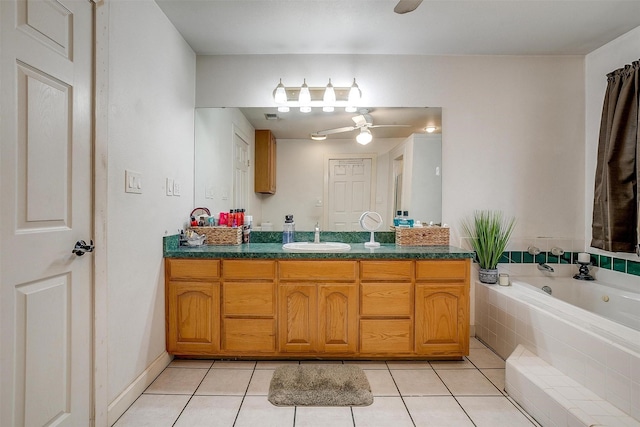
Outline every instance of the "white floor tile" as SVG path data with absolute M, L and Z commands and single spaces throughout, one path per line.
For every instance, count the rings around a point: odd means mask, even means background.
M 249 369 L 251 370 L 255 368 L 256 362 L 254 361 L 228 361 L 216 360 L 211 368 L 216 369 Z
M 430 363 L 431 367 L 435 370 L 452 369 L 476 369 L 475 367 L 468 359 L 464 358 L 462 361 L 431 361 Z
M 392 370 L 391 372 L 395 382 L 402 396 L 415 396 L 438 395 L 450 395 L 450 393 L 434 371 L 432 370 Z
M 193 396 L 176 422 L 175 427 L 229 427 L 233 425 L 241 405 L 243 398 L 242 396 Z
M 252 370 L 238 369 L 211 369 L 207 374 L 201 384 L 196 391 L 195 395 L 244 395 L 246 391 L 253 372 Z
M 491 396 L 474 397 L 468 396 L 456 398 L 465 411 L 473 421 L 477 427 L 530 427 L 534 425 L 505 397 Z
M 454 396 L 459 396 L 464 395 L 468 396 L 479 395 L 503 395 L 479 370 L 460 369 L 462 370 L 447 370 L 437 371 L 440 378 Z
M 413 427 L 413 423 L 400 397 L 374 397 L 373 405 L 365 407 L 353 407 L 352 410 L 356 427 Z
M 142 394 L 118 420 L 113 427 L 168 427 L 172 426 L 189 400 L 190 396 L 184 395 L 150 395 Z
M 247 395 L 259 395 L 268 396 L 269 390 L 271 379 L 275 370 L 255 370 L 252 375 L 248 390 L 247 391 Z
M 410 370 L 423 369 L 427 369 L 432 370 L 431 366 L 428 361 L 388 361 L 387 364 L 388 368 L 392 370 L 408 369 Z
M 345 364 L 355 365 L 360 367 L 364 370 L 388 370 L 387 364 L 383 361 L 344 361 L 344 365 Z
M 294 425 L 294 407 L 278 407 L 273 405 L 268 401 L 266 396 L 246 396 L 243 402 L 234 427 L 289 427 Z
M 192 368 L 203 369 L 208 369 L 213 365 L 213 360 L 209 360 L 203 359 L 204 360 L 194 359 L 173 359 L 171 363 L 170 363 L 168 367 Z
M 476 367 L 480 369 L 485 368 L 498 368 L 505 369 L 505 361 L 498 356 L 492 351 L 488 349 L 484 348 L 471 348 L 468 358 Z
M 146 394 L 183 394 L 192 395 L 208 371 L 204 369 L 176 368 L 166 368 L 145 391 Z
M 271 361 L 265 360 L 267 361 L 258 361 L 256 365 L 255 369 L 266 369 L 273 370 L 281 366 L 290 365 L 298 365 L 299 361 L 295 360 L 293 361 Z
M 425 396 L 423 397 L 407 397 L 403 398 L 416 427 L 428 426 L 449 427 L 472 427 L 473 423 L 471 421 L 454 398 L 450 396 Z
M 354 425 L 352 413 L 350 407 L 296 407 L 295 418 L 295 427 L 325 427 L 329 426 L 334 427 L 353 427 Z
M 399 392 L 392 377 L 390 372 L 387 370 L 364 370 L 370 385 L 373 396 L 400 396 Z
M 505 384 L 505 369 L 481 369 L 481 372 L 504 394 Z
M 469 344 L 469 348 L 486 348 L 486 347 L 481 341 L 474 337 L 470 337 Z

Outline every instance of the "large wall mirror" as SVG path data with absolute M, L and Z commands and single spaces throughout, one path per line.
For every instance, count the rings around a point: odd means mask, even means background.
M 316 222 L 326 231 L 360 231 L 359 219 L 363 211 L 378 211 L 382 216 L 385 229 L 390 225 L 397 210 L 408 211 L 411 218 L 425 222 L 440 223 L 442 214 L 441 165 L 442 108 L 371 108 L 348 113 L 343 110 L 329 113 L 320 110 L 302 114 L 294 108 L 284 114 L 275 108 L 197 108 L 195 116 L 195 206 L 205 206 L 215 213 L 235 208 L 245 208 L 254 218 L 254 226 L 270 223 L 275 231 L 281 230 L 285 214 L 293 214 L 298 230 L 312 230 Z M 256 194 L 253 181 L 255 129 L 270 129 L 277 140 L 276 167 L 277 182 L 275 194 Z M 357 144 L 356 137 L 362 130 L 363 117 L 372 136 L 371 142 L 365 145 Z M 311 139 L 311 134 L 326 134 L 326 139 L 320 141 Z M 426 132 L 427 127 L 436 128 L 431 132 Z

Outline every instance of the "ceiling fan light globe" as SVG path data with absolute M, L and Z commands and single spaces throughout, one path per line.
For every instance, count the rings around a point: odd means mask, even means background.
M 372 136 L 371 132 L 367 129 L 362 129 L 360 133 L 356 136 L 356 140 L 359 144 L 363 145 L 366 145 L 372 141 Z
M 434 126 L 427 126 L 425 129 L 425 131 L 429 133 L 433 133 L 437 128 Z
M 327 136 L 326 135 L 316 134 L 311 134 L 311 139 L 315 141 L 321 141 L 326 140 Z

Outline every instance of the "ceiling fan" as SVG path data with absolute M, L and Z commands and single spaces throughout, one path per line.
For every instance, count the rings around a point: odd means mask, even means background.
M 352 117 L 354 124 L 353 126 L 349 126 L 319 131 L 310 135 L 313 140 L 325 140 L 327 135 L 352 131 L 359 130 L 360 132 L 356 137 L 357 142 L 363 145 L 368 144 L 372 139 L 371 128 L 392 127 L 410 127 L 410 125 L 398 125 L 394 124 L 378 125 L 374 125 L 372 116 L 369 114 L 369 109 L 361 109 L 359 115 Z
M 393 11 L 399 14 L 402 14 L 414 11 L 417 7 L 421 4 L 422 0 L 400 0 L 396 5 Z

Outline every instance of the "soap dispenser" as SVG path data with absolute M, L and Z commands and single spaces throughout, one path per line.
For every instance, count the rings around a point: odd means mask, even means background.
M 290 243 L 294 242 L 295 227 L 295 223 L 293 219 L 293 215 L 285 215 L 285 221 L 283 225 L 283 244 Z

